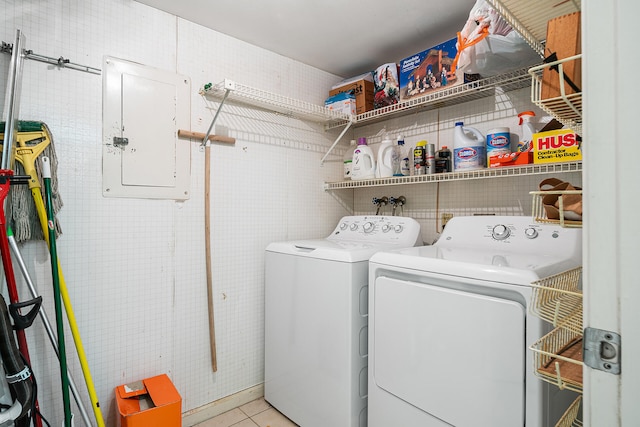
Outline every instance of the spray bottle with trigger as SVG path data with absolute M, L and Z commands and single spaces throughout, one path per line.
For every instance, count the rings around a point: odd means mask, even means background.
M 527 152 L 533 150 L 532 143 L 532 137 L 536 130 L 534 126 L 531 122 L 532 118 L 535 117 L 535 113 L 532 111 L 526 111 L 519 114 L 518 113 L 519 123 L 522 127 L 522 136 L 516 150 L 518 152 Z

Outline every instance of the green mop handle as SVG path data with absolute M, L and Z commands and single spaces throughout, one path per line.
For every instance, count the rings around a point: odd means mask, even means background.
M 72 417 L 70 403 L 69 386 L 69 382 L 67 374 L 67 365 L 64 335 L 64 328 L 62 312 L 62 304 L 60 292 L 60 284 L 56 246 L 55 225 L 55 219 L 52 200 L 51 177 L 51 170 L 49 158 L 45 156 L 42 159 L 42 174 L 44 183 L 48 222 L 49 246 L 52 272 L 53 290 L 57 329 L 58 347 L 63 398 L 65 423 L 65 427 L 71 427 L 71 419 Z

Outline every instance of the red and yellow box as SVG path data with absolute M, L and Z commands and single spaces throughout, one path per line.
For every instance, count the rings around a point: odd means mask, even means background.
M 173 384 L 166 374 L 163 374 L 134 383 L 117 386 L 115 390 L 116 402 L 119 414 L 118 425 L 122 427 L 180 427 L 182 422 L 181 415 L 181 397 Z
M 537 164 L 567 162 L 582 161 L 582 153 L 580 147 L 580 138 L 575 132 L 569 129 L 561 129 L 550 131 L 537 133 L 533 135 L 533 163 Z

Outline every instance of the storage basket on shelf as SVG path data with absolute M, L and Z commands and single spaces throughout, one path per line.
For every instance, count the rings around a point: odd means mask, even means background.
M 582 396 L 578 396 L 574 402 L 570 405 L 561 418 L 556 424 L 555 427 L 582 427 L 583 423 L 578 417 L 580 414 L 580 408 L 581 404 Z
M 539 191 L 532 191 L 529 193 L 533 196 L 532 211 L 532 216 L 536 222 L 559 224 L 563 227 L 582 227 L 582 189 L 556 178 L 549 178 L 542 181 L 539 185 Z
M 583 308 L 582 289 L 579 290 L 582 267 L 577 267 L 570 270 L 535 281 L 531 283 L 533 290 L 531 303 L 529 308 L 531 313 L 536 316 L 551 323 L 555 327 L 562 326 L 578 334 L 582 334 L 583 328 L 582 324 Z
M 532 102 L 555 118 L 568 128 L 573 129 L 577 134 L 582 135 L 582 91 L 576 87 L 572 88 L 572 83 L 567 77 L 567 72 L 572 75 L 575 69 L 580 70 L 581 54 L 554 61 L 550 61 L 542 65 L 533 67 L 528 71 L 532 78 Z
M 568 389 L 581 393 L 583 385 L 582 376 L 583 366 L 582 333 L 577 333 L 561 326 L 549 333 L 540 339 L 530 347 L 534 354 L 534 370 L 535 375 L 544 381 L 548 382 L 557 386 L 561 389 Z

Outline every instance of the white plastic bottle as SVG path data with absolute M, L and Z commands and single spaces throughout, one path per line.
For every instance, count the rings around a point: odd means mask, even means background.
M 405 153 L 402 162 L 401 168 L 404 176 L 410 176 L 414 174 L 413 167 L 413 156 L 414 146 L 405 146 Z
M 399 135 L 397 139 L 396 145 L 393 146 L 392 157 L 392 168 L 393 176 L 403 176 L 408 175 L 409 171 L 408 158 L 405 153 L 404 140 L 403 136 Z M 404 169 L 402 168 L 406 169 L 406 174 Z M 406 164 L 404 163 L 406 159 Z
M 359 138 L 353 157 L 352 164 L 352 180 L 370 179 L 375 178 L 376 164 L 372 149 L 367 144 L 366 138 Z
M 393 174 L 393 167 L 392 163 L 393 151 L 393 143 L 391 139 L 385 138 L 381 143 L 380 148 L 379 146 L 376 168 L 376 177 L 378 178 L 391 177 Z
M 532 111 L 526 111 L 518 114 L 519 119 L 519 123 L 522 127 L 522 135 L 516 149 L 517 152 L 525 152 L 533 150 L 532 144 L 533 134 L 537 132 L 534 125 L 531 122 L 532 118 L 535 117 L 535 113 Z
M 356 144 L 356 140 L 350 140 L 350 146 L 345 152 L 343 159 L 344 170 L 343 178 L 346 180 L 351 178 L 352 168 L 353 154 L 355 150 Z
M 454 131 L 454 148 L 453 152 L 454 162 L 454 171 L 480 169 L 486 167 L 486 147 L 485 136 L 477 129 L 470 127 L 464 127 L 462 122 L 457 122 Z

